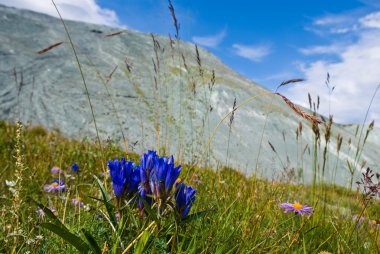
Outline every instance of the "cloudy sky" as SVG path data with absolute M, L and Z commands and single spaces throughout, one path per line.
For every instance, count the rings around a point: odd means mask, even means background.
M 290 0 L 244 0 L 232 1 L 172 0 L 180 25 L 180 37 L 184 40 L 193 42 L 208 49 L 233 69 L 244 76 L 272 90 L 284 80 L 295 78 L 304 78 L 305 82 L 284 87 L 281 91 L 292 100 L 308 108 L 308 91 L 315 100 L 319 95 L 321 99 L 320 113 L 334 115 L 335 120 L 342 123 L 362 122 L 373 94 L 380 81 L 380 0 L 324 0 L 318 1 Z M 164 0 L 55 0 L 64 18 L 133 29 L 146 32 L 152 32 L 166 35 L 175 33 L 167 6 L 168 2 Z M 43 12 L 56 17 L 56 13 L 50 0 L 0 0 L 1 4 Z M 380 121 L 380 92 L 375 98 L 368 119 Z M 330 76 L 329 88 L 325 81 L 328 72 Z

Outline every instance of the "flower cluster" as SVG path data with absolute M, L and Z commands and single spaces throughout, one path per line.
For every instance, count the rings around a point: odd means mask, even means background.
M 374 173 L 373 169 L 367 168 L 366 172 L 362 173 L 362 177 L 359 182 L 358 180 L 356 183 L 358 186 L 358 191 L 362 186 L 365 199 L 372 199 L 377 197 L 380 198 L 380 174 L 378 173 Z
M 183 167 L 179 166 L 175 167 L 173 156 L 167 157 L 163 156 L 161 157 L 157 155 L 156 151 L 149 151 L 141 156 L 140 165 L 133 164 L 133 162 L 127 161 L 123 158 L 119 160 L 112 160 L 108 161 L 108 165 L 115 195 L 119 200 L 123 197 L 130 198 L 134 196 L 139 196 L 138 204 L 141 209 L 146 205 L 158 204 L 160 211 L 164 208 L 165 204 L 173 203 L 178 214 L 183 218 L 188 214 L 195 199 L 196 190 L 188 186 L 181 182 L 176 182 Z M 174 201 L 171 200 L 174 195 Z

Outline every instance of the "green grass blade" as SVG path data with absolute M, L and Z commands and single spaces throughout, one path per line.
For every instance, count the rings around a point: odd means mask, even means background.
M 88 244 L 85 242 L 79 237 L 70 232 L 66 229 L 64 229 L 61 227 L 51 223 L 41 223 L 40 226 L 47 229 L 61 237 L 64 240 L 70 244 L 74 247 L 81 253 L 87 253 L 91 250 Z
M 207 210 L 191 214 L 186 217 L 182 220 L 182 223 L 187 223 L 192 221 L 195 220 L 202 218 L 208 214 L 209 213 L 215 210 L 211 209 L 209 210 Z
M 84 229 L 82 229 L 81 232 L 87 241 L 87 242 L 94 253 L 99 254 L 101 254 L 101 249 L 97 243 L 93 236 Z
M 142 254 L 145 249 L 147 245 L 149 239 L 151 235 L 151 232 L 149 231 L 145 231 L 142 236 L 139 240 L 137 244 L 136 243 L 136 248 L 134 252 L 136 254 Z
M 113 207 L 109 202 L 107 198 L 107 193 L 103 185 L 99 179 L 94 175 L 93 176 L 96 180 L 101 191 L 103 199 L 102 201 L 105 206 L 109 217 L 112 224 L 114 228 L 117 228 L 117 223 L 116 218 Z

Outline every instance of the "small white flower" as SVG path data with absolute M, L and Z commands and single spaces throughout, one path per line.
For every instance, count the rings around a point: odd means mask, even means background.
M 36 238 L 36 240 L 43 240 L 44 236 L 42 235 L 37 235 Z
M 90 205 L 89 204 L 85 204 L 87 205 L 84 205 L 84 210 L 86 211 L 90 211 L 91 209 Z
M 11 181 L 5 180 L 6 186 L 11 187 L 13 187 L 17 184 L 16 183 L 15 181 Z
M 26 244 L 30 245 L 35 243 L 35 240 L 33 239 L 27 239 L 26 242 Z

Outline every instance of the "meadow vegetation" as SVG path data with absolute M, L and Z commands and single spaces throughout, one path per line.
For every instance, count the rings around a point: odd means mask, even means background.
M 277 91 L 273 94 L 280 97 L 294 112 L 310 122 L 309 126 L 298 125 L 297 136 L 302 134 L 302 128 L 312 128 L 314 144 L 309 144 L 315 156 L 314 163 L 303 170 L 312 170 L 314 174 L 311 184 L 298 183 L 290 173 L 286 182 L 275 179 L 262 179 L 255 175 L 247 176 L 228 166 L 230 136 L 226 145 L 226 162 L 224 167 L 212 168 L 207 163 L 209 148 L 219 126 L 210 126 L 209 115 L 211 111 L 210 98 L 216 83 L 215 71 L 203 68 L 199 49 L 195 47 L 197 66 L 187 66 L 185 57 L 181 52 L 178 22 L 173 5 L 169 0 L 169 9 L 175 28 L 175 39 L 170 43 L 187 72 L 178 72 L 180 84 L 164 84 L 164 63 L 160 62 L 161 45 L 152 34 L 154 53 L 153 63 L 155 72 L 152 79 L 155 98 L 166 98 L 150 102 L 144 100 L 142 92 L 135 85 L 136 93 L 152 110 L 154 130 L 157 135 L 157 146 L 140 154 L 129 151 L 120 121 L 113 124 L 119 124 L 123 140 L 101 140 L 98 134 L 95 140 L 85 137 L 81 140 L 73 140 L 62 136 L 58 130 L 52 131 L 25 123 L 0 121 L 0 227 L 1 253 L 150 253 L 376 253 L 380 252 L 379 218 L 380 176 L 368 168 L 363 174 L 361 179 L 350 179 L 349 188 L 326 183 L 323 177 L 328 150 L 322 148 L 323 154 L 317 155 L 323 138 L 327 146 L 330 140 L 332 117 L 324 123 L 314 111 L 307 112 L 294 104 Z M 194 100 L 203 100 L 204 112 L 198 119 L 195 114 L 174 116 L 173 105 L 191 110 Z M 240 103 L 234 102 L 231 110 L 220 122 L 226 121 L 230 132 L 234 122 L 234 114 L 245 104 L 255 99 L 258 95 Z M 361 151 L 373 126 L 372 122 L 365 133 L 363 124 L 359 140 L 359 148 L 355 156 L 355 164 L 360 161 Z M 177 134 L 177 159 L 168 154 L 172 140 L 166 139 L 170 132 Z M 167 94 L 173 93 L 173 85 L 179 85 L 179 101 L 170 100 Z M 91 97 L 82 73 L 84 88 L 92 111 Z M 43 54 L 61 45 L 55 44 L 37 53 Z M 185 133 L 182 124 L 192 124 L 191 133 Z M 184 140 L 186 135 L 190 135 L 194 143 L 188 145 Z M 113 103 L 113 111 L 117 122 L 120 113 Z M 282 83 L 279 87 L 303 80 L 295 79 Z M 127 64 L 126 78 L 133 79 Z M 76 57 L 75 45 L 69 36 L 69 41 Z M 112 76 L 112 72 L 104 82 L 105 88 Z M 348 164 L 349 170 L 356 170 L 357 166 Z M 350 188 L 357 180 L 358 190 Z M 112 95 L 106 90 L 112 104 Z M 97 120 L 92 112 L 94 125 Z M 81 65 L 77 57 L 80 72 Z M 275 148 L 269 143 L 275 153 Z

